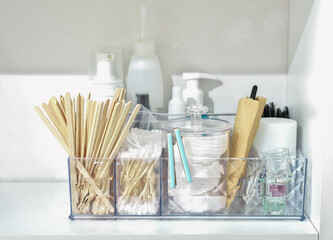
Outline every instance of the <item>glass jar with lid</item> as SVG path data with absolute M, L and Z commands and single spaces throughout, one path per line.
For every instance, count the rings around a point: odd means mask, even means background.
M 226 162 L 222 159 L 229 157 L 229 153 L 231 126 L 229 122 L 207 115 L 207 107 L 201 105 L 187 106 L 187 117 L 170 120 L 162 123 L 162 128 L 165 133 L 173 133 L 174 129 L 178 128 L 181 134 L 185 152 L 193 181 L 190 183 L 187 182 L 177 144 L 174 144 L 173 148 L 177 186 L 174 188 L 170 188 L 168 173 L 168 164 L 165 160 L 162 165 L 162 185 L 162 214 L 169 215 L 194 215 L 217 214 L 221 213 L 225 210 L 226 196 L 226 183 L 227 179 Z

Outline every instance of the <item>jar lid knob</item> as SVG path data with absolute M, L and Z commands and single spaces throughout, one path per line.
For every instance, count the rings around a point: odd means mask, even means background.
M 191 115 L 191 128 L 193 129 L 197 129 L 201 128 L 201 116 L 202 114 L 206 114 L 208 111 L 208 107 L 200 104 L 198 105 L 191 105 L 186 107 L 186 113 Z

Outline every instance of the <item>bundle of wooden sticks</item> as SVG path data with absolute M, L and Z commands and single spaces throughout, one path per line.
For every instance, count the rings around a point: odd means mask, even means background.
M 101 215 L 114 213 L 114 196 L 112 189 L 114 179 L 113 174 L 113 160 L 116 156 L 130 129 L 140 109 L 141 105 L 136 105 L 129 119 L 126 121 L 132 102 L 125 103 L 124 99 L 125 89 L 117 89 L 111 101 L 109 99 L 103 102 L 99 102 L 90 100 L 90 94 L 85 102 L 83 95 L 78 94 L 75 98 L 71 98 L 70 94 L 66 92 L 65 97 L 60 96 L 59 100 L 53 96 L 48 103 L 43 103 L 42 106 L 46 114 L 36 105 L 35 110 L 51 132 L 70 156 L 70 173 L 72 210 L 74 214 L 90 214 Z

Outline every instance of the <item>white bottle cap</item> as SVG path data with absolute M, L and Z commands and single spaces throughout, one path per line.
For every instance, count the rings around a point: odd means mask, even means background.
M 295 120 L 283 118 L 262 118 L 259 125 L 253 144 L 259 153 L 265 152 L 274 149 L 281 148 L 285 148 L 289 149 L 290 154 L 291 158 L 296 156 L 296 151 L 297 129 L 297 123 Z
M 186 105 L 183 99 L 182 95 L 182 91 L 181 87 L 177 86 L 174 86 L 172 89 L 172 98 L 169 102 L 168 111 L 169 114 L 184 114 Z

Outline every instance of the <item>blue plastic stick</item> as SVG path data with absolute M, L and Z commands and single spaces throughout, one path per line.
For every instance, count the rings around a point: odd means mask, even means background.
M 173 138 L 171 133 L 169 133 L 167 134 L 168 148 L 169 166 L 170 182 L 170 188 L 175 188 L 176 186 L 175 169 L 174 159 L 173 144 Z
M 180 131 L 178 128 L 175 128 L 174 130 L 178 147 L 182 161 L 183 166 L 186 178 L 188 183 L 191 183 L 192 181 L 192 179 L 188 163 L 187 158 L 186 156 L 184 147 L 181 136 Z

